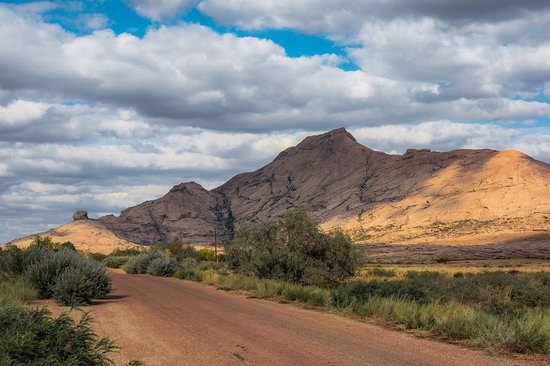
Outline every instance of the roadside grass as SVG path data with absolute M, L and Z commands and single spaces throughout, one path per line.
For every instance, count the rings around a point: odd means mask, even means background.
M 0 274 L 0 308 L 4 303 L 4 305 L 9 303 L 23 305 L 35 300 L 38 296 L 38 292 L 32 286 L 31 282 L 26 278 L 9 276 Z
M 380 323 L 397 325 L 405 329 L 426 332 L 443 339 L 465 342 L 473 346 L 494 348 L 516 353 L 531 353 L 546 354 L 550 352 L 550 290 L 550 274 L 541 272 L 533 273 L 483 272 L 467 273 L 462 276 L 455 276 L 445 272 L 426 271 L 422 272 L 409 271 L 392 277 L 391 270 L 377 271 L 367 280 L 360 276 L 347 283 L 334 287 L 322 287 L 296 284 L 278 280 L 264 279 L 214 269 L 182 268 L 175 273 L 174 277 L 200 282 L 214 286 L 221 290 L 243 292 L 249 296 L 285 302 L 291 302 L 353 314 L 366 320 L 374 320 Z

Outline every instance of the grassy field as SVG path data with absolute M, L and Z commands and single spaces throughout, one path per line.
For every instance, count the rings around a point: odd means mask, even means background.
M 477 273 L 487 271 L 497 271 L 544 272 L 550 272 L 550 260 L 534 259 L 524 259 L 481 260 L 457 261 L 433 264 L 406 264 L 384 265 L 374 265 L 376 264 L 362 266 L 356 273 L 355 279 L 366 279 L 373 276 L 372 270 L 378 268 L 382 268 L 386 270 L 394 271 L 398 278 L 410 271 L 435 271 L 451 275 L 458 272 L 467 273 Z

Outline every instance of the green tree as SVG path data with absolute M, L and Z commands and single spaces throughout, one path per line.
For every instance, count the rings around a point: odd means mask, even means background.
M 272 278 L 307 284 L 333 284 L 353 274 L 354 265 L 352 255 L 352 243 L 350 238 L 341 231 L 337 230 L 326 233 L 320 230 L 319 226 L 312 220 L 308 211 L 304 209 L 296 209 L 288 212 L 282 220 L 258 225 L 244 225 L 239 228 L 234 239 L 226 248 L 226 260 L 231 268 L 240 272 L 253 274 L 261 278 Z

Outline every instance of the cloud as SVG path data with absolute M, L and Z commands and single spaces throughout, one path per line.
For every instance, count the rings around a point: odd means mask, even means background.
M 18 127 L 30 124 L 32 121 L 42 117 L 48 108 L 47 104 L 29 101 L 17 100 L 4 107 L 0 105 L 0 131 L 8 130 L 15 127 Z
M 322 2 L 311 0 L 266 0 L 262 1 L 248 0 L 204 0 L 197 6 L 200 10 L 223 24 L 236 25 L 245 29 L 291 28 L 310 33 L 328 34 L 340 39 L 356 33 L 366 23 L 374 20 L 391 21 L 396 19 L 427 18 L 437 19 L 454 24 L 494 22 L 505 21 L 520 17 L 528 18 L 533 15 L 550 9 L 550 5 L 547 1 L 533 0 L 493 0 L 485 1 L 467 0 L 463 1 L 443 0 L 427 0 L 411 1 L 389 0 L 385 1 L 375 0 L 347 0 L 345 6 L 338 0 L 326 0 Z
M 289 129 L 299 125 L 302 129 L 319 130 L 341 125 L 380 125 L 390 123 L 418 123 L 430 119 L 472 120 L 488 118 L 501 120 L 530 119 L 549 115 L 549 105 L 531 100 L 514 101 L 509 98 L 511 92 L 535 93 L 548 78 L 547 47 L 510 48 L 490 54 L 494 49 L 459 47 L 467 38 L 457 38 L 455 46 L 444 39 L 436 43 L 430 32 L 439 30 L 437 23 L 426 21 L 418 23 L 393 23 L 367 29 L 361 34 L 371 35 L 371 47 L 350 52 L 364 70 L 344 71 L 335 66 L 337 57 L 331 54 L 295 58 L 287 56 L 283 48 L 269 40 L 217 33 L 206 27 L 188 24 L 150 29 L 142 39 L 125 33 L 116 36 L 111 30 L 97 31 L 89 35 L 77 36 L 60 28 L 31 18 L 19 17 L 4 7 L 0 9 L 0 85 L 15 98 L 29 92 L 48 100 L 72 99 L 87 104 L 98 103 L 134 111 L 153 123 L 230 131 L 268 131 Z M 399 41 L 400 28 L 417 35 L 402 37 L 418 48 Z M 530 54 L 535 61 L 520 61 L 521 54 Z M 445 62 L 445 54 L 456 52 L 454 61 Z M 508 75 L 503 84 L 498 79 L 504 74 Z M 432 54 L 433 58 L 422 58 L 422 54 Z M 403 68 L 400 62 L 408 62 Z
M 139 14 L 145 17 L 158 21 L 164 18 L 174 18 L 179 15 L 186 12 L 196 5 L 199 0 L 128 0 L 130 4 L 135 10 Z

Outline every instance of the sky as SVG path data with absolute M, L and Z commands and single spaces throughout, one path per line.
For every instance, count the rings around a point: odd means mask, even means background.
M 89 1 L 0 1 L 0 243 L 68 222 L 76 209 L 86 209 L 91 217 L 120 212 L 123 208 L 164 195 L 174 184 L 195 180 L 210 190 L 237 173 L 254 170 L 271 161 L 282 149 L 296 144 L 305 136 L 344 126 L 365 146 L 390 153 L 402 153 L 408 148 L 428 148 L 441 151 L 462 148 L 518 149 L 542 161 L 550 162 L 550 0 L 347 0 L 99 0 Z

